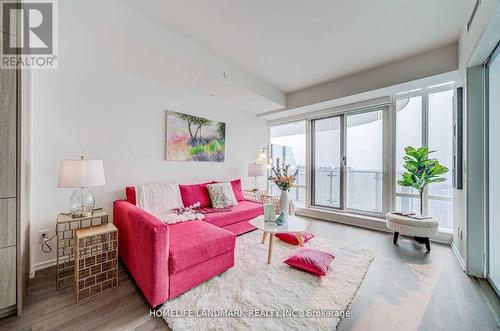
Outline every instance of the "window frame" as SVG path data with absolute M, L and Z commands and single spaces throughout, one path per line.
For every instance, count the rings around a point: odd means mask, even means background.
M 345 197 L 343 193 L 345 185 L 345 162 L 343 158 L 345 154 L 345 136 L 344 132 L 345 122 L 345 114 L 336 114 L 329 116 L 322 117 L 309 120 L 311 129 L 310 148 L 311 152 L 310 165 L 310 173 L 311 175 L 309 185 L 311 193 L 311 199 L 307 202 L 307 206 L 331 209 L 339 211 L 344 210 L 345 204 Z M 315 145 L 315 125 L 316 121 L 321 120 L 334 118 L 339 117 L 340 141 L 340 150 L 339 148 L 340 157 L 339 186 L 339 207 L 330 206 L 315 204 L 315 154 L 316 150 Z

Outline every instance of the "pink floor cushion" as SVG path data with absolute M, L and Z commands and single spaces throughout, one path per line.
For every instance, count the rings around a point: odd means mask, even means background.
M 294 255 L 290 257 L 284 262 L 290 266 L 300 270 L 304 271 L 320 276 L 324 276 L 326 275 L 330 265 L 335 258 L 332 254 L 314 249 L 304 248 L 298 252 Z
M 293 233 L 279 233 L 274 236 L 281 240 L 294 245 L 299 245 L 299 243 L 295 234 Z M 307 232 L 302 232 L 301 235 L 304 243 L 313 238 L 314 238 L 314 234 Z
M 235 244 L 235 234 L 202 221 L 186 221 L 188 222 L 177 223 L 169 226 L 169 273 L 172 274 L 181 271 L 225 253 L 234 250 Z

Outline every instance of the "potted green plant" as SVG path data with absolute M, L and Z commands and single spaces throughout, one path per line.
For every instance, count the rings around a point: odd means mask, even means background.
M 423 196 L 426 186 L 433 183 L 442 182 L 446 180 L 446 178 L 442 176 L 450 170 L 446 166 L 441 165 L 437 159 L 429 158 L 429 155 L 436 151 L 431 151 L 426 147 L 415 148 L 410 146 L 405 148 L 404 165 L 405 171 L 402 175 L 402 180 L 398 180 L 398 184 L 405 187 L 413 187 L 419 192 L 420 202 L 420 214 L 423 215 Z

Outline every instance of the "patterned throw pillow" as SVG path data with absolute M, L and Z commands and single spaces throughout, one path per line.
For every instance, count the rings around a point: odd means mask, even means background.
M 207 187 L 209 194 L 211 202 L 213 208 L 226 208 L 232 206 L 237 205 L 237 201 L 235 197 L 234 193 L 232 189 L 231 183 L 227 182 L 220 183 L 208 184 Z

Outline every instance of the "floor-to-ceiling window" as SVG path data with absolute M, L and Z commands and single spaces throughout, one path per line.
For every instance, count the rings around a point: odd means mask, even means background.
M 419 211 L 420 207 L 418 192 L 414 189 L 396 185 L 403 172 L 404 148 L 408 146 L 418 147 L 426 146 L 435 151 L 432 155 L 451 170 L 446 175 L 447 181 L 429 186 L 423 200 L 424 213 L 435 217 L 440 222 L 440 228 L 448 231 L 452 229 L 453 217 L 452 163 L 453 149 L 453 125 L 454 87 L 453 82 L 400 93 L 394 96 L 392 107 L 389 100 L 381 105 L 341 110 L 334 110 L 300 121 L 270 126 L 271 153 L 274 163 L 277 158 L 286 160 L 293 168 L 299 170 L 297 185 L 291 192 L 290 197 L 298 202 L 299 207 L 325 208 L 330 210 L 378 217 L 383 218 L 387 211 Z M 310 168 L 310 175 L 307 179 L 306 168 Z M 272 193 L 279 193 L 271 184 Z M 306 140 L 310 145 L 306 149 Z
M 414 188 L 397 185 L 397 180 L 399 180 L 404 170 L 403 165 L 404 149 L 407 145 L 416 147 L 424 145 L 422 131 L 423 126 L 422 95 L 413 96 L 403 97 L 396 100 L 396 127 L 395 154 L 396 180 L 395 191 L 395 209 L 399 211 L 414 211 L 419 210 L 419 205 L 418 192 Z
M 500 144 L 500 59 L 500 46 L 497 46 L 497 50 L 492 55 L 487 64 L 488 81 L 487 79 L 488 89 L 488 169 L 488 224 L 487 228 L 488 234 L 488 261 L 487 276 L 490 281 L 497 292 L 500 296 L 500 197 L 500 153 L 498 153 L 498 147 Z
M 306 121 L 294 122 L 270 127 L 270 154 L 274 165 L 278 160 L 283 161 L 290 165 L 290 173 L 298 172 L 297 179 L 295 185 L 290 191 L 289 198 L 294 201 L 298 207 L 304 207 L 306 194 Z M 270 191 L 274 194 L 279 194 L 278 189 L 274 184 L 270 184 Z
M 438 92 L 432 92 L 428 94 L 428 146 L 433 152 L 432 157 L 438 159 L 440 163 L 448 168 L 449 172 L 444 175 L 446 181 L 438 183 L 434 183 L 428 187 L 428 214 L 434 216 L 439 222 L 442 228 L 453 229 L 453 181 L 452 177 L 453 155 L 453 112 L 454 90 L 446 90 Z
M 453 142 L 453 120 L 454 92 L 452 83 L 399 94 L 396 101 L 396 120 L 395 165 L 396 181 L 400 179 L 404 170 L 403 165 L 404 147 L 409 146 L 418 147 L 427 145 L 432 152 L 431 157 L 438 159 L 440 163 L 451 169 L 445 176 L 447 180 L 443 182 L 429 185 L 424 197 L 423 206 L 424 214 L 432 216 L 439 222 L 440 228 L 451 230 L 453 222 L 453 199 L 452 176 Z M 414 188 L 402 187 L 396 184 L 395 197 L 395 209 L 403 211 L 419 211 L 420 203 L 417 192 Z

